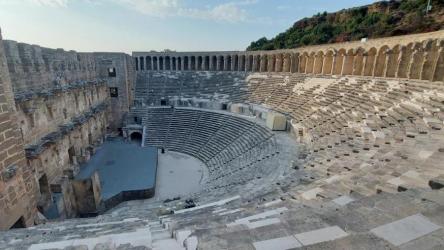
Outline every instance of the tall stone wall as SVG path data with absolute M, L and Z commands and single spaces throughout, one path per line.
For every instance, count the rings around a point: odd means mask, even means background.
M 16 226 L 28 226 L 33 225 L 36 208 L 36 199 L 37 187 L 32 169 L 27 164 L 23 147 L 23 143 L 16 120 L 15 106 L 10 78 L 5 55 L 3 48 L 3 42 L 0 33 L 0 132 L 0 226 L 0 230 L 9 229 L 17 222 Z
M 444 81 L 444 30 L 436 32 L 370 40 L 366 41 L 313 46 L 287 50 L 234 52 L 133 52 L 134 63 L 137 71 L 234 71 L 257 72 L 287 72 L 323 75 L 348 75 L 382 77 L 416 79 L 438 81 Z
M 123 53 L 81 53 L 59 49 L 52 49 L 11 41 L 5 41 L 0 45 L 2 68 L 1 74 L 8 97 L 4 105 L 10 109 L 8 113 L 2 114 L 1 121 L 0 139 L 6 141 L 0 145 L 2 165 L 1 171 L 11 172 L 13 176 L 6 182 L 2 176 L 0 180 L 0 229 L 9 229 L 22 215 L 25 226 L 32 225 L 37 210 L 43 213 L 54 209 L 54 202 L 61 218 L 77 216 L 71 181 L 72 177 L 76 175 L 81 164 L 89 160 L 105 137 L 108 129 L 116 130 L 122 126 L 122 118 L 133 101 L 134 70 L 132 57 Z M 111 89 L 118 89 L 118 96 L 114 97 L 110 92 Z M 20 154 L 14 153 L 14 149 L 19 150 Z M 3 156 L 3 145 L 5 152 L 6 159 Z M 17 143 L 9 138 L 16 138 Z
M 111 95 L 110 102 L 110 116 L 114 118 L 110 120 L 110 128 L 114 130 L 120 128 L 122 124 L 123 116 L 129 111 L 130 107 L 133 103 L 134 98 L 135 72 L 134 64 L 131 56 L 123 53 L 94 53 L 95 58 L 99 63 L 99 74 L 107 78 L 107 86 L 116 90 L 115 95 Z

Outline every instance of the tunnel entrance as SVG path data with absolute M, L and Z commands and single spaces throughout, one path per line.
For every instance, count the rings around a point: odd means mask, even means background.
M 13 225 L 10 229 L 12 229 L 25 228 L 26 226 L 23 216 L 19 218 Z
M 139 132 L 133 132 L 130 136 L 130 138 L 131 142 L 139 144 L 141 144 L 142 140 L 142 134 Z

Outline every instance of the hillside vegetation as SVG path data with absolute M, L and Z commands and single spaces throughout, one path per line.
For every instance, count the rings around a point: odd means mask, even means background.
M 342 10 L 334 13 L 320 13 L 310 18 L 305 18 L 296 22 L 293 26 L 286 31 L 269 40 L 264 37 L 256 41 L 251 43 L 247 50 L 269 50 L 290 48 L 294 48 L 302 46 L 359 40 L 362 38 L 375 38 L 409 34 L 427 32 L 443 29 L 444 25 L 444 0 L 432 0 L 432 10 L 426 15 L 427 0 L 404 0 L 400 1 L 384 1 L 365 6 Z

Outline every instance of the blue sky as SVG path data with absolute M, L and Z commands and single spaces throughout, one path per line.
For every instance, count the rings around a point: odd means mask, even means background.
M 180 51 L 244 50 L 252 41 L 264 36 L 270 38 L 290 27 L 297 20 L 324 11 L 332 12 L 338 10 L 372 3 L 375 0 L 209 0 L 205 1 L 201 0 L 0 0 L 0 25 L 4 39 L 9 39 L 54 48 L 63 48 L 67 50 L 86 51 L 117 51 L 126 52 L 170 49 Z

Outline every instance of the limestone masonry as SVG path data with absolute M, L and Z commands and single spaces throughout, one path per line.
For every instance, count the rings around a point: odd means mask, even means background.
M 86 53 L 45 48 L 0 38 L 0 231 L 0 249 L 328 249 L 444 249 L 444 30 L 436 32 L 355 42 L 304 47 L 290 50 L 264 51 L 178 52 Z M 206 166 L 200 181 L 200 188 L 180 197 L 171 197 L 163 201 L 158 199 L 132 200 L 148 197 L 144 191 L 130 190 L 121 194 L 110 205 L 102 199 L 100 174 L 96 172 L 87 178 L 79 180 L 75 177 L 106 140 L 119 136 L 137 143 L 137 147 L 157 147 L 160 153 L 174 151 L 192 157 Z

